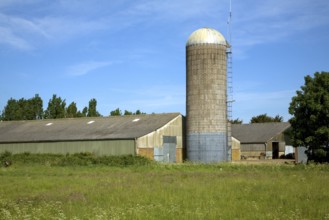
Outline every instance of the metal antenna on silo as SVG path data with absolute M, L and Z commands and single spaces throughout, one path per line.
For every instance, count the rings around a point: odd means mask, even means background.
M 232 12 L 232 7 L 231 0 L 230 0 L 229 5 L 229 13 L 227 23 L 227 35 L 229 44 L 231 44 L 231 28 Z

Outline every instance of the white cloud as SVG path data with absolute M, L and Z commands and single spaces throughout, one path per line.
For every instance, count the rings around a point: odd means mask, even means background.
M 89 61 L 87 62 L 81 63 L 73 65 L 67 68 L 67 71 L 68 75 L 73 76 L 82 76 L 90 73 L 95 70 L 103 67 L 108 66 L 112 64 L 112 62 L 108 61 L 103 62 L 99 61 Z

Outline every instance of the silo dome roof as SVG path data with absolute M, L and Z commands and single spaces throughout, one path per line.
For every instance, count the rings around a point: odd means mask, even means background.
M 190 35 L 186 44 L 186 46 L 194 45 L 199 44 L 214 44 L 227 45 L 226 41 L 224 37 L 221 33 L 214 29 L 210 28 L 202 28 L 195 31 Z

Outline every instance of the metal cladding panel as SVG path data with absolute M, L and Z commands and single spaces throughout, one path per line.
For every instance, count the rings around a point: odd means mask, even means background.
M 60 142 L 49 142 L 27 143 L 20 143 L 0 144 L 0 153 L 7 151 L 14 153 L 14 154 L 28 152 L 33 153 L 37 153 L 41 154 L 46 153 L 62 154 L 71 153 L 69 154 L 84 152 L 88 152 L 93 153 L 98 156 L 107 155 L 129 155 L 127 154 L 135 155 L 135 140 L 105 140 L 101 141 L 82 141 Z
M 176 144 L 174 143 L 164 143 L 163 146 L 163 160 L 164 162 L 168 162 L 175 163 L 176 161 Z
M 154 160 L 159 162 L 163 162 L 164 158 L 163 148 L 155 147 L 154 150 Z
M 227 138 L 226 133 L 222 132 L 220 133 L 201 133 L 187 134 L 187 145 L 188 143 L 187 154 L 188 158 L 190 161 L 207 163 L 225 161 L 227 160 Z

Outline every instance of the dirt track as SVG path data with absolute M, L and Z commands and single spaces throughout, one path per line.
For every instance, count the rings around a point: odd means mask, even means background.
M 232 161 L 232 163 L 239 164 L 295 164 L 295 160 L 293 159 L 274 159 L 272 160 L 244 160 L 236 161 Z

